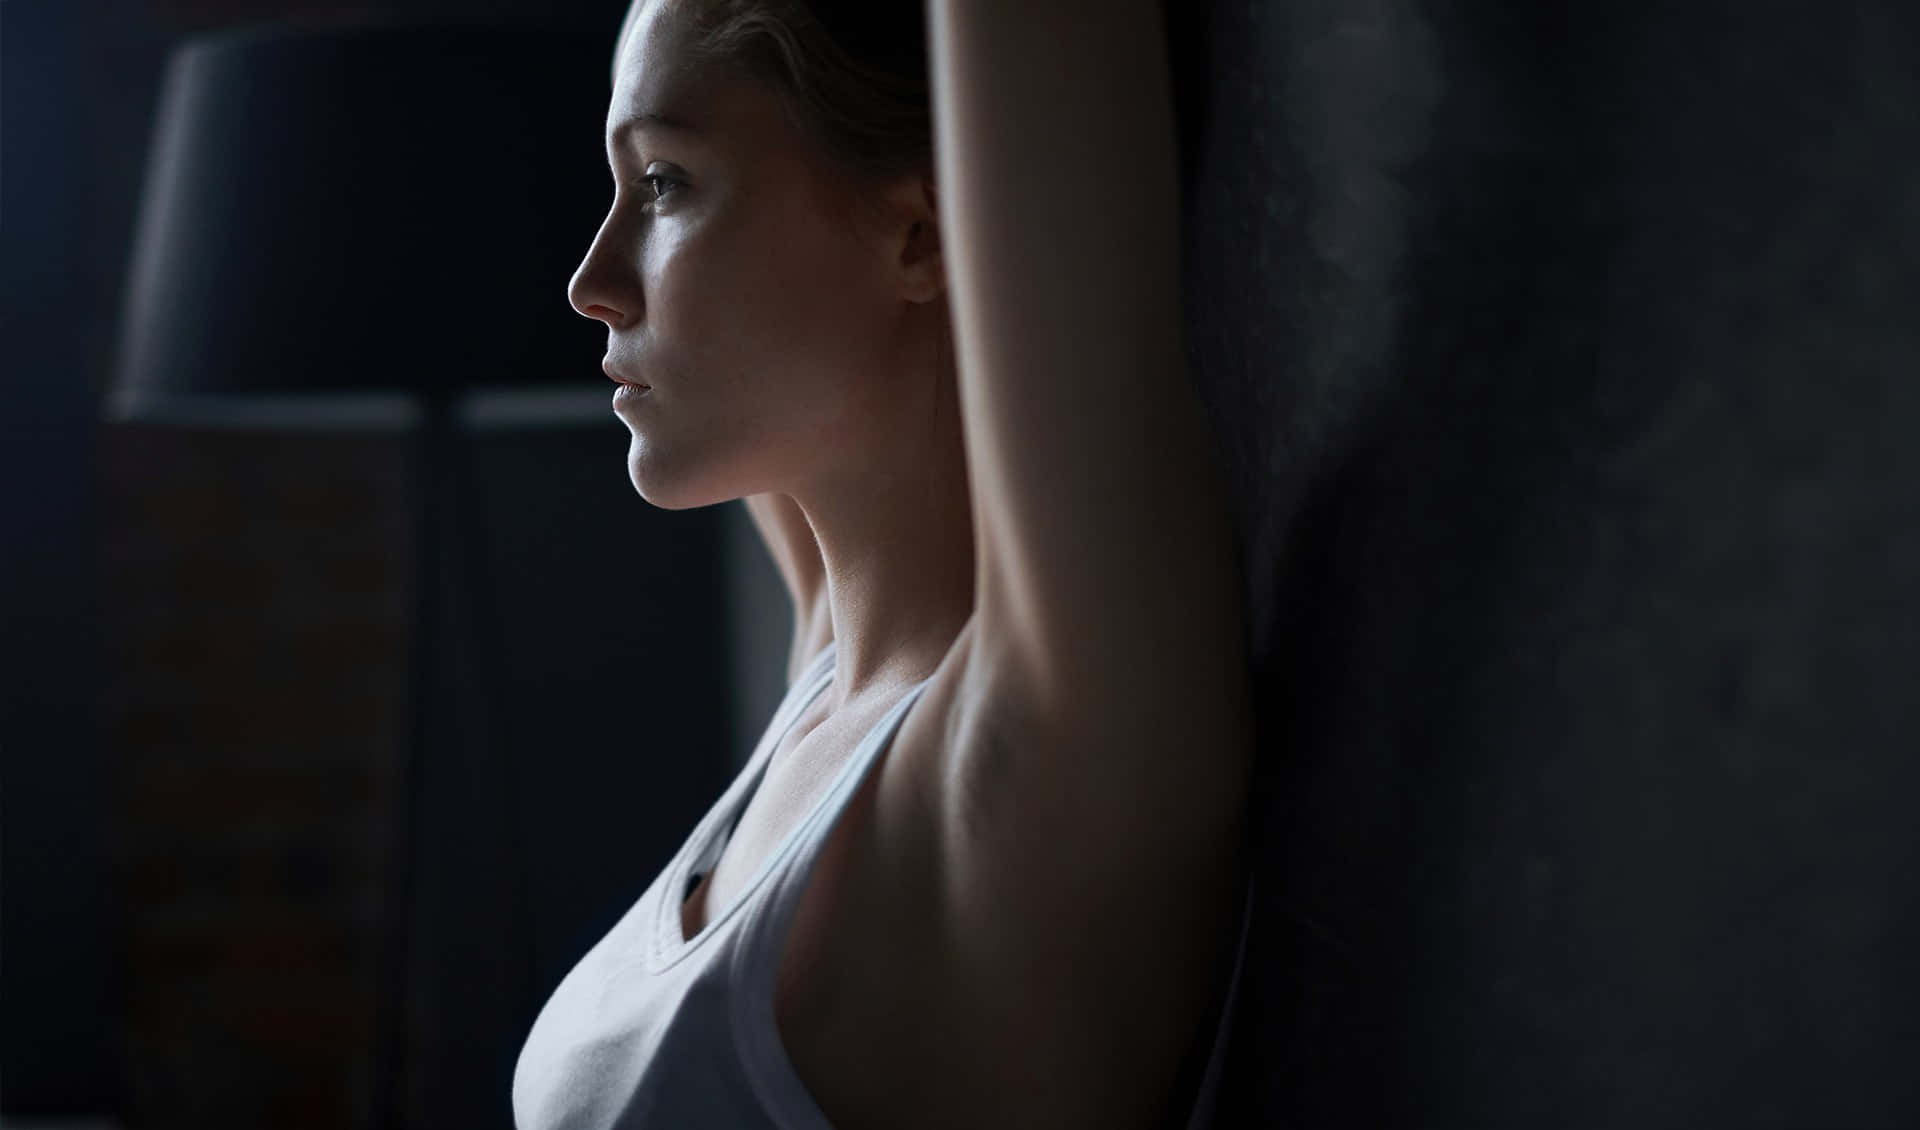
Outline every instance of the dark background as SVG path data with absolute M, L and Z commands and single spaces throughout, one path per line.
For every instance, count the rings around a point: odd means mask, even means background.
M 1253 1126 L 1890 1127 L 1920 1126 L 1920 695 L 1920 10 L 1906 4 L 1271 1 L 1170 5 L 1186 201 L 1188 323 L 1197 379 L 1217 427 L 1243 535 L 1263 721 L 1255 818 L 1258 897 L 1220 1124 Z M 0 228 L 6 388 L 0 678 L 0 1110 L 7 1117 L 106 1114 L 130 1126 L 359 1126 L 368 1103 L 381 805 L 403 734 L 408 541 L 399 439 L 166 432 L 97 424 L 161 59 L 182 34 L 271 17 L 393 13 L 554 21 L 617 31 L 620 5 L 379 4 L 10 0 L 0 6 Z M 514 811 L 532 906 L 520 1018 L 655 871 L 765 721 L 789 629 L 764 561 L 732 509 L 663 515 L 631 495 L 614 422 L 604 433 L 493 435 L 481 454 L 516 748 L 529 785 Z M 675 545 L 659 621 L 613 620 L 583 575 Z M 687 680 L 654 713 L 581 675 L 681 655 Z M 504 1074 L 473 1110 L 421 1124 L 507 1125 Z
M 1920 1119 L 1920 335 L 1920 8 L 1908 3 L 1289 2 L 1203 5 L 1173 26 L 1183 41 L 1190 315 L 1198 370 L 1232 457 L 1249 552 L 1266 712 L 1258 799 L 1261 881 L 1248 1019 L 1238 1028 L 1230 1083 L 1256 1125 L 1510 1127 L 1911 1127 Z
M 606 72 L 622 4 L 88 0 L 0 4 L 0 186 L 8 443 L 0 445 L 4 647 L 0 687 L 0 1118 L 109 1115 L 128 1127 L 364 1126 L 375 1099 L 389 811 L 408 733 L 416 487 L 407 434 L 192 430 L 100 422 L 165 55 L 182 37 L 282 18 L 315 25 L 395 18 L 519 23 L 591 31 L 602 42 L 582 64 Z M 778 579 L 738 506 L 672 514 L 645 505 L 625 478 L 626 429 L 609 413 L 597 427 L 491 430 L 468 437 L 482 526 L 462 553 L 491 604 L 468 645 L 492 694 L 495 761 L 438 768 L 443 785 L 419 826 L 427 885 L 452 874 L 471 881 L 441 889 L 421 944 L 443 956 L 413 975 L 439 1013 L 418 1030 L 408 1104 L 415 1125 L 508 1125 L 506 1080 L 533 1013 L 560 977 L 637 896 L 747 754 L 783 688 L 790 623 Z M 602 217 L 589 210 L 573 223 L 583 253 Z M 567 311 L 591 351 L 604 331 Z M 579 107 L 588 123 L 604 117 L 605 101 Z M 580 385 L 608 387 L 589 363 Z M 565 311 L 564 273 L 548 289 Z

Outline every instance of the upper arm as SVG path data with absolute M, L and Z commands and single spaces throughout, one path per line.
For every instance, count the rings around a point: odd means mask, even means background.
M 1045 1000 L 1065 1072 L 1162 1081 L 1185 1025 L 1201 1013 L 1213 941 L 1232 920 L 1231 875 L 1252 753 L 1240 577 L 1209 430 L 1186 371 L 1182 338 L 1175 145 L 1159 5 L 1150 0 L 932 1 L 938 184 L 976 537 L 976 608 L 959 688 L 947 719 L 941 778 L 949 968 L 977 1022 L 1037 1024 Z
M 1194 719 L 1239 711 L 1245 660 L 1238 566 L 1209 430 L 1186 371 L 1182 332 L 1174 134 L 1159 4 L 1146 0 L 1082 0 L 1005 4 L 935 1 L 932 7 L 938 177 L 976 537 L 977 644 L 985 662 L 1007 665 L 1017 677 L 999 680 L 1001 692 L 1025 696 L 1018 711 L 1103 739 L 1179 736 Z

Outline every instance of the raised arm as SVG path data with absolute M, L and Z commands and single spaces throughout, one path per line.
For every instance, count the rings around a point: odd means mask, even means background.
M 789 652 L 788 683 L 792 685 L 806 665 L 833 637 L 823 562 L 816 538 L 799 505 L 789 496 L 772 492 L 744 497 L 744 503 L 794 603 L 794 632 Z
M 1127 738 L 1160 760 L 1195 745 L 1197 723 L 1205 727 L 1218 775 L 1239 774 L 1246 676 L 1238 566 L 1208 429 L 1187 375 L 1182 336 L 1176 150 L 1160 5 L 1152 0 L 932 0 L 929 11 L 936 112 L 937 172 L 976 531 L 978 609 L 975 648 L 1011 672 L 1035 717 L 1093 736 Z
M 1176 151 L 1161 7 L 1155 0 L 930 0 L 937 181 L 975 525 L 977 603 L 966 670 L 975 711 L 950 723 L 945 872 L 954 982 L 968 987 L 963 1010 L 982 1032 L 1019 1028 L 1038 1053 L 1029 1078 L 1052 1080 L 1032 1125 L 1145 1126 L 1169 1090 L 1219 977 L 1238 902 L 1237 866 L 1252 755 L 1240 575 L 1210 432 L 1187 374 L 1182 337 Z

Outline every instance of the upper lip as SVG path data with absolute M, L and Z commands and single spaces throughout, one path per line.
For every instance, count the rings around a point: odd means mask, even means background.
M 624 375 L 616 369 L 610 360 L 603 360 L 602 369 L 610 379 L 618 383 L 646 388 L 650 386 L 645 383 Z

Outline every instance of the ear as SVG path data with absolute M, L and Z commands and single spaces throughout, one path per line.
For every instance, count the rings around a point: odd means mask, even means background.
M 924 303 L 936 300 L 945 293 L 946 286 L 935 178 L 931 170 L 899 179 L 886 189 L 887 217 L 886 230 L 891 260 L 903 297 L 912 302 Z

